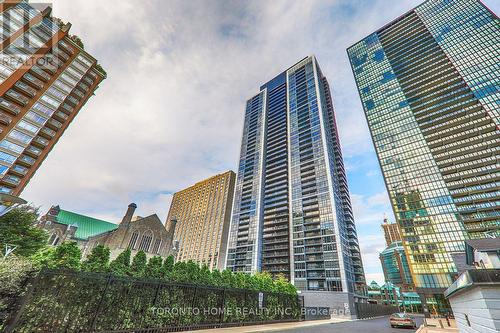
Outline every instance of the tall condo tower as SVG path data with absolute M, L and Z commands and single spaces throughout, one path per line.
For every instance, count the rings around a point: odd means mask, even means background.
M 464 251 L 464 238 L 500 237 L 500 169 L 499 158 L 500 136 L 500 20 L 478 0 L 429 0 L 378 30 L 349 48 L 348 53 L 370 130 L 408 258 L 414 282 L 423 301 L 424 307 L 440 309 L 447 307 L 442 292 L 457 278 L 457 269 L 452 258 L 452 253 Z
M 247 101 L 246 105 L 244 125 L 227 257 L 227 267 L 234 271 L 250 272 L 267 271 L 274 275 L 283 274 L 293 282 L 298 289 L 306 291 L 342 291 L 360 294 L 364 293 L 365 280 L 335 119 L 329 86 L 314 56 L 308 56 L 263 85 L 258 93 Z
M 70 24 L 64 24 L 58 19 L 50 18 L 50 8 L 40 11 L 24 1 L 9 1 L 0 4 L 0 73 L 0 192 L 15 195 L 20 193 L 82 107 L 92 95 L 106 75 L 93 57 L 84 50 L 82 41 L 76 36 L 69 35 Z

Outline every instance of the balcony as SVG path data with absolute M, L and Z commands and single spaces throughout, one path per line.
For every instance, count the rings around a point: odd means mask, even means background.
M 74 111 L 74 107 L 73 107 L 66 103 L 65 102 L 62 106 L 63 111 L 70 113 L 72 113 Z
M 54 113 L 53 117 L 57 119 L 62 122 L 66 121 L 68 119 L 68 115 L 60 111 L 56 111 L 58 112 Z
M 17 186 L 20 182 L 20 178 L 16 176 L 11 175 L 7 175 L 2 178 L 2 182 L 13 186 Z
M 32 140 L 32 144 L 35 144 L 42 147 L 43 148 L 47 146 L 49 142 L 50 141 L 46 139 L 39 136 L 37 136 Z
M 5 99 L 0 97 L 0 108 L 2 108 L 4 110 L 9 112 L 14 115 L 18 115 L 20 113 L 21 109 L 19 106 Z
M 29 98 L 11 89 L 5 93 L 5 96 L 14 101 L 24 106 L 29 102 Z
M 25 150 L 24 152 L 34 157 L 38 157 L 41 154 L 42 150 L 36 147 L 32 146 L 28 146 Z
M 28 168 L 24 167 L 20 165 L 15 164 L 9 171 L 17 175 L 22 176 L 26 175 L 28 171 Z
M 40 79 L 46 82 L 49 81 L 50 77 L 50 75 L 46 72 L 38 67 L 34 66 L 30 68 L 31 73 L 33 74 Z
M 36 94 L 37 92 L 38 91 L 27 84 L 21 81 L 17 81 L 14 86 L 16 89 L 27 95 L 31 97 L 34 97 Z
M 48 125 L 52 128 L 56 130 L 60 129 L 62 127 L 62 123 L 54 119 L 49 119 L 48 123 L 47 121 L 47 125 Z
M 33 158 L 25 155 L 21 155 L 18 159 L 17 162 L 25 166 L 31 167 L 35 162 L 36 160 Z
M 56 135 L 56 132 L 53 130 L 46 127 L 44 127 L 39 133 L 47 138 L 51 139 L 52 138 Z
M 8 116 L 2 113 L 0 113 L 0 123 L 4 125 L 8 125 L 10 124 L 12 120 L 11 117 Z
M 28 73 L 26 73 L 22 78 L 23 80 L 27 82 L 33 86 L 38 89 L 40 89 L 42 88 L 44 84 L 43 82 L 32 75 Z

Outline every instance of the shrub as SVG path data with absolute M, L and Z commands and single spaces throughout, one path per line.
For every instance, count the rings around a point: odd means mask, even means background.
M 101 245 L 96 245 L 92 250 L 90 254 L 87 258 L 82 264 L 82 270 L 93 272 L 108 272 L 109 268 L 110 249 Z
M 118 275 L 129 275 L 130 273 L 130 269 L 131 251 L 128 247 L 127 249 L 120 253 L 115 260 L 113 260 L 110 264 L 110 271 L 115 274 Z
M 143 277 L 145 273 L 147 263 L 147 259 L 146 255 L 144 251 L 140 250 L 134 257 L 132 261 L 132 263 L 130 267 L 130 275 L 134 276 L 135 277 Z

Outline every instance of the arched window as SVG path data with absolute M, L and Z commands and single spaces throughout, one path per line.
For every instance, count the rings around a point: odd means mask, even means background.
M 152 242 L 153 237 L 153 233 L 150 229 L 143 234 L 140 244 L 139 249 L 145 252 L 149 252 L 150 247 Z
M 53 246 L 56 246 L 58 244 L 60 239 L 57 233 L 53 233 L 49 239 L 49 244 Z
M 161 238 L 157 238 L 155 241 L 152 252 L 154 254 L 159 254 L 160 250 L 161 240 Z
M 135 249 L 137 244 L 138 236 L 139 238 L 139 233 L 138 231 L 134 231 L 132 234 L 128 247 L 128 248 L 133 249 Z

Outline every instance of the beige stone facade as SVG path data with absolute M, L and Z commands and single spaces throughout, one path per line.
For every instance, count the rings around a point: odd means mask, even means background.
M 223 269 L 225 260 L 235 182 L 235 173 L 231 171 L 223 173 L 201 181 L 196 184 L 174 194 L 167 221 L 176 220 L 177 222 L 174 238 L 179 244 L 176 259 L 182 261 L 193 260 L 201 264 L 205 264 L 211 269 Z

